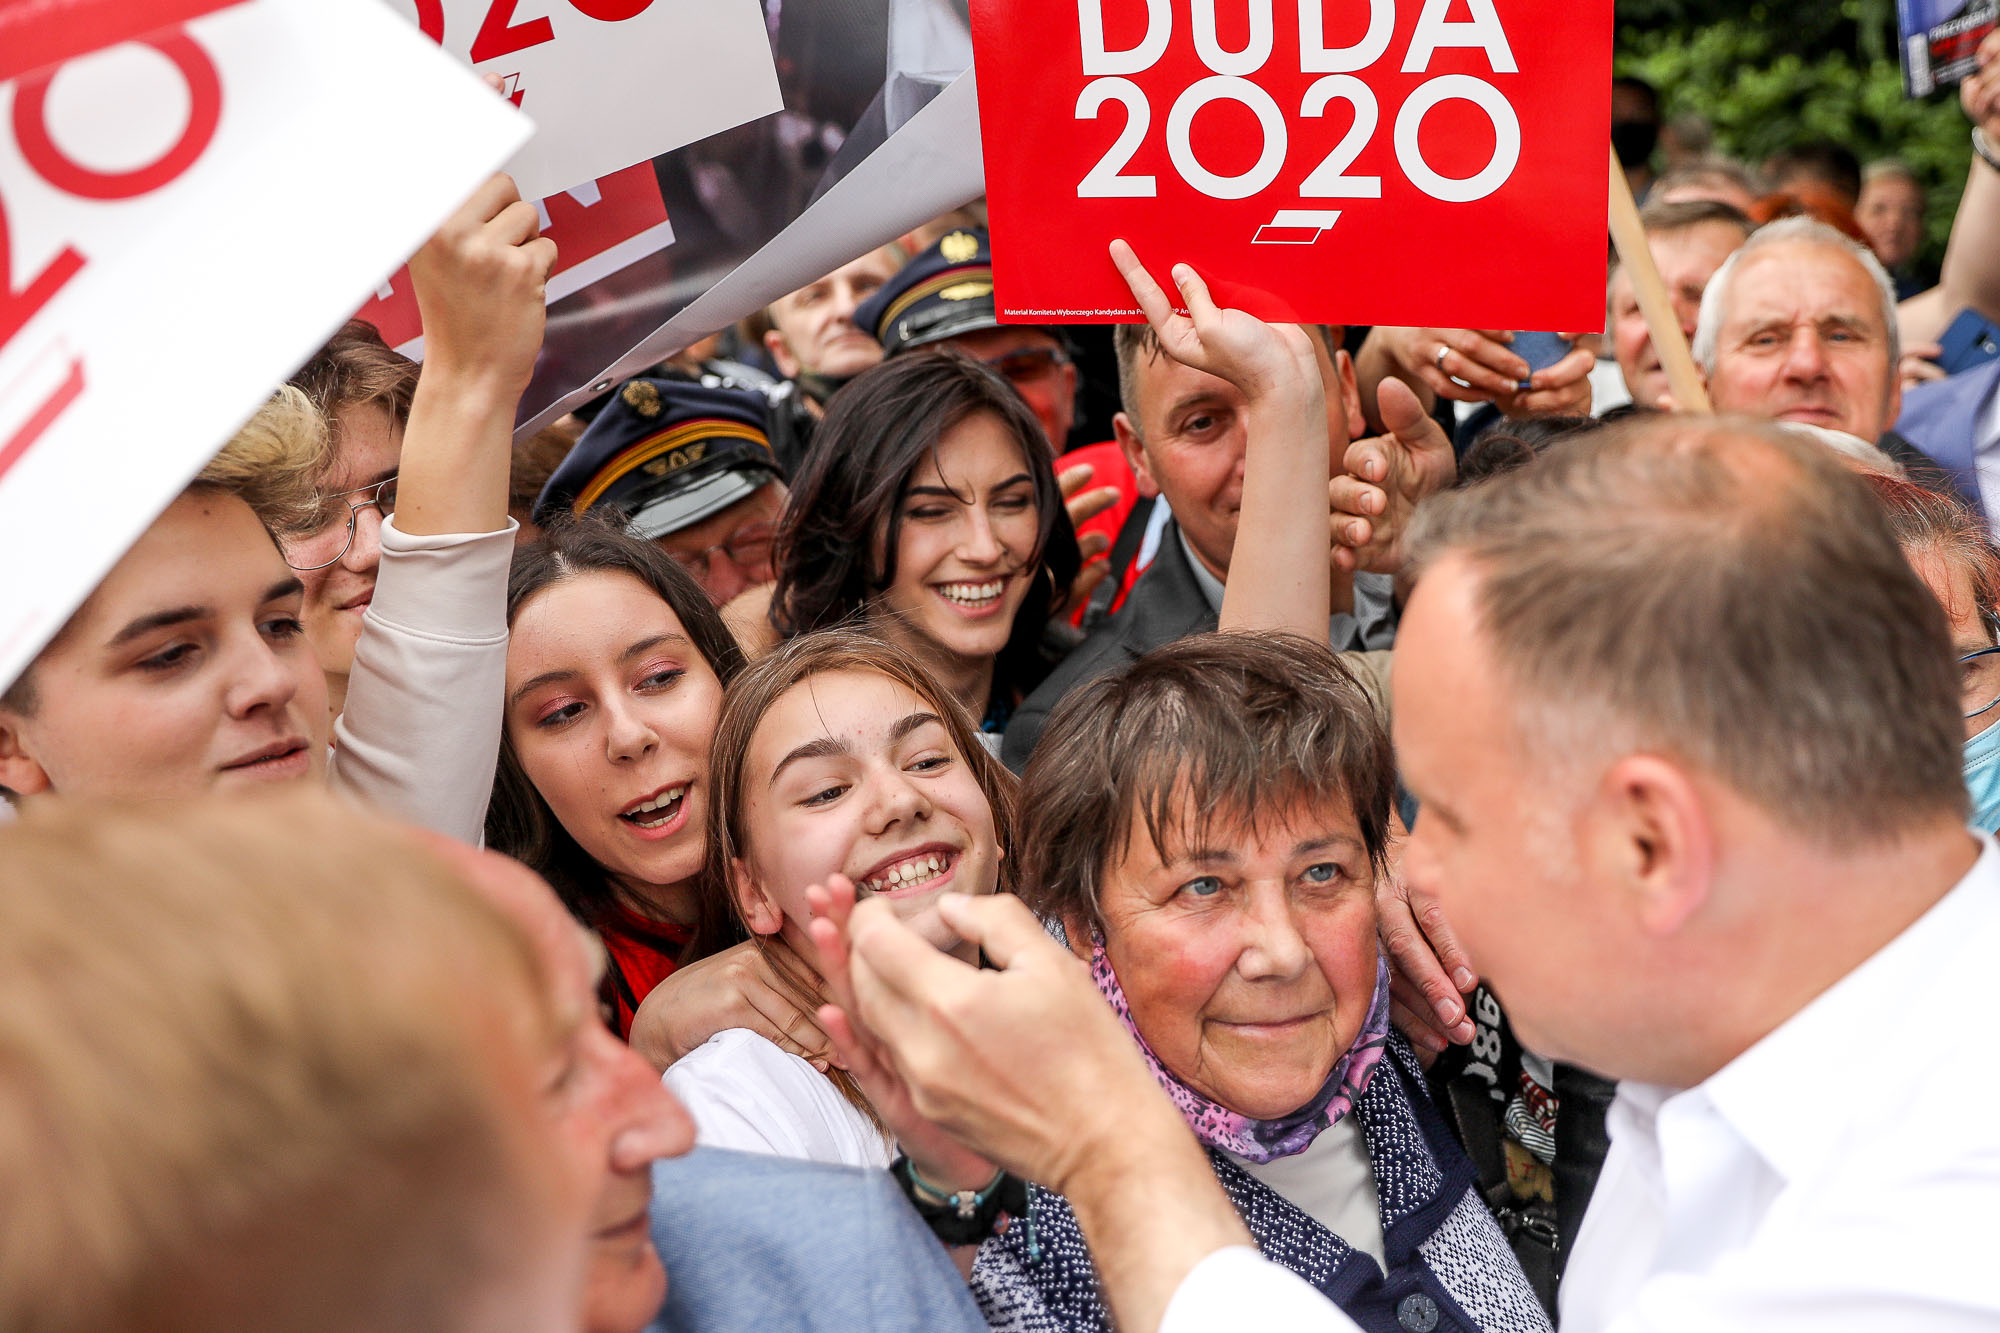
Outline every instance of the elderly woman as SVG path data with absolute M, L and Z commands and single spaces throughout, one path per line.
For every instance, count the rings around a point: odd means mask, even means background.
M 1315 1285 L 1367 1330 L 1546 1330 L 1545 1314 L 1473 1187 L 1474 1169 L 1427 1098 L 1413 1049 L 1390 1028 L 1387 971 L 1376 941 L 1373 884 L 1384 868 L 1394 778 L 1390 745 L 1367 695 L 1324 646 L 1284 635 L 1222 634 L 1180 641 L 1070 695 L 1056 712 L 1024 775 L 1023 898 L 1063 931 L 1209 1154 L 1218 1177 L 1264 1252 Z M 1027 1220 L 982 1245 L 971 1279 L 994 1328 L 1107 1330 L 1111 1323 L 1077 1222 L 1061 1197 L 1032 1189 Z

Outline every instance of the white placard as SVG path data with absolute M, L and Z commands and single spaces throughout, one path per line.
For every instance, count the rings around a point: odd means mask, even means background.
M 0 686 L 12 681 L 143 529 L 238 426 L 531 132 L 525 119 L 374 0 L 255 0 L 0 84 L 0 458 Z
M 760 0 L 387 0 L 429 36 L 482 74 L 500 78 L 504 92 L 535 120 L 536 136 L 506 165 L 526 199 L 552 195 L 784 108 Z

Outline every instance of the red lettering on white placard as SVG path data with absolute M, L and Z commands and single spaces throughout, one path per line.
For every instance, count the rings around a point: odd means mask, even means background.
M 167 57 L 180 72 L 190 95 L 187 122 L 175 144 L 155 161 L 127 171 L 107 172 L 84 166 L 59 147 L 49 128 L 47 103 L 49 88 L 67 63 L 24 76 L 16 86 L 11 124 L 17 147 L 26 163 L 51 186 L 75 197 L 95 201 L 127 200 L 152 193 L 175 181 L 198 161 L 215 137 L 224 104 L 220 76 L 209 54 L 182 29 L 135 39 Z M 69 242 L 32 278 L 17 287 L 4 200 L 0 200 L 0 349 L 4 349 L 86 266 L 87 257 Z M 0 444 L 0 475 L 4 475 L 83 393 L 86 385 L 84 359 L 71 355 L 62 378 L 39 405 Z
M 530 20 L 518 25 L 511 23 L 517 0 L 493 0 L 480 29 L 470 48 L 469 58 L 475 65 L 554 40 L 553 27 L 547 17 Z
M 183 31 L 169 36 L 141 38 L 140 42 L 167 57 L 181 73 L 191 99 L 187 124 L 174 146 L 151 164 L 125 172 L 101 172 L 78 164 L 55 144 L 46 122 L 46 101 L 50 86 L 63 67 L 20 80 L 13 107 L 13 128 L 22 157 L 50 184 L 77 197 L 100 200 L 121 200 L 148 194 L 182 175 L 202 154 L 212 140 L 220 119 L 222 95 L 219 75 L 211 58 Z

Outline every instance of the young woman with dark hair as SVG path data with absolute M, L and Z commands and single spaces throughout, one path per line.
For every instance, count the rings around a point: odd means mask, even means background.
M 1057 483 L 1049 447 L 1034 416 L 1006 382 L 976 360 L 939 350 L 895 357 L 856 378 L 834 398 L 791 494 L 778 537 L 771 623 L 786 637 L 856 620 L 915 655 L 988 733 L 997 733 L 1022 695 L 1038 683 L 1051 666 L 1042 642 L 1049 615 L 1065 601 L 1081 559 Z
M 515 556 L 508 592 L 509 647 L 500 762 L 487 819 L 488 846 L 521 860 L 549 880 L 571 911 L 601 937 L 612 960 L 605 981 L 621 1038 L 650 989 L 676 967 L 695 933 L 713 935 L 729 909 L 696 893 L 694 882 L 704 860 L 709 749 L 726 684 L 744 665 L 743 655 L 700 586 L 658 547 L 586 518 L 554 527 Z

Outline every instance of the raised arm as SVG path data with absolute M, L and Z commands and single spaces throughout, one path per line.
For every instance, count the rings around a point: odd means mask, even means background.
M 1939 284 L 1943 297 L 1940 321 L 1947 322 L 1963 309 L 1972 308 L 1990 320 L 2000 322 L 2000 169 L 1975 153 L 1951 232 Z M 1961 103 L 1973 125 L 1982 132 L 1989 151 L 2000 157 L 2000 31 L 1986 36 L 1977 53 L 1979 70 L 1960 85 Z
M 396 527 L 408 536 L 492 532 L 506 527 L 513 425 L 519 400 L 532 375 L 545 324 L 545 283 L 555 259 L 555 243 L 539 236 L 538 214 L 503 173 L 494 175 L 451 217 L 409 263 L 423 325 L 426 355 L 405 431 L 395 514 Z
M 1110 253 L 1169 357 L 1228 381 L 1245 395 L 1247 444 L 1237 544 L 1232 554 L 1219 625 L 1222 630 L 1287 631 L 1323 640 L 1330 611 L 1330 513 L 1326 502 L 1331 470 L 1324 387 L 1310 337 L 1296 325 L 1272 325 L 1239 310 L 1216 307 L 1203 280 L 1187 265 L 1175 265 L 1174 276 L 1189 315 L 1176 315 L 1167 297 L 1124 241 L 1113 241 Z
M 394 514 L 382 527 L 382 563 L 355 656 L 330 772 L 331 782 L 389 813 L 469 843 L 479 842 L 500 744 L 507 633 L 504 602 L 515 527 L 506 510 L 514 414 L 540 346 L 544 322 L 544 283 L 555 256 L 553 243 L 537 236 L 537 216 L 505 176 L 492 177 L 410 262 L 426 338 L 426 357 L 405 431 Z

